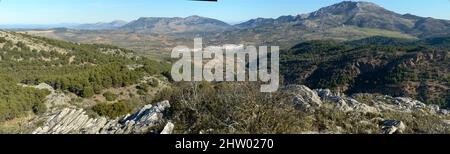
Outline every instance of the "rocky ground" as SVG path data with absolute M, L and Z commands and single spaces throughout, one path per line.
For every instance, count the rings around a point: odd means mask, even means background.
M 350 112 L 379 113 L 387 111 L 407 112 L 418 111 L 426 112 L 432 114 L 448 115 L 449 111 L 445 109 L 440 109 L 440 107 L 436 105 L 427 105 L 419 101 L 410 98 L 404 97 L 392 97 L 387 95 L 381 96 L 375 96 L 371 94 L 356 94 L 353 96 L 347 96 L 342 93 L 335 93 L 328 89 L 320 89 L 312 90 L 306 86 L 298 85 L 292 85 L 287 87 L 283 90 L 294 95 L 293 101 L 300 109 L 306 112 L 313 112 L 316 108 L 321 106 L 326 103 L 332 103 L 336 105 L 336 109 L 345 112 Z M 366 101 L 370 101 L 364 103 L 356 101 L 359 98 L 371 99 Z
M 78 134 L 140 134 L 155 131 L 150 129 L 160 126 L 165 120 L 164 113 L 171 106 L 167 100 L 153 105 L 147 105 L 137 112 L 133 114 L 125 116 L 126 117 L 115 119 L 108 119 L 104 117 L 90 118 L 83 109 L 69 108 L 64 108 L 61 112 L 48 116 L 46 121 L 43 126 L 36 129 L 32 134 L 72 134 L 70 133 Z M 162 133 L 167 134 L 172 133 L 173 125 L 172 123 L 168 122 Z
M 171 134 L 174 126 L 172 123 L 167 121 L 166 114 L 167 111 L 170 107 L 170 103 L 166 101 L 159 102 L 154 105 L 148 104 L 136 112 L 117 119 L 111 119 L 104 117 L 92 117 L 87 114 L 85 109 L 77 107 L 69 103 L 73 96 L 55 90 L 50 86 L 45 83 L 34 86 L 27 86 L 39 89 L 45 89 L 51 92 L 46 98 L 46 105 L 49 110 L 45 114 L 35 118 L 31 121 L 35 123 L 40 121 L 44 121 L 41 127 L 34 130 L 31 134 L 131 134 L 154 133 Z M 162 129 L 163 124 L 167 125 Z
M 318 89 L 314 90 L 302 85 L 291 85 L 285 87 L 282 91 L 285 93 L 289 94 L 292 101 L 298 109 L 309 113 L 313 113 L 321 109 L 322 106 L 330 105 L 337 111 L 348 113 L 361 113 L 365 114 L 369 113 L 375 115 L 381 115 L 384 113 L 409 114 L 418 113 L 425 116 L 435 116 L 442 120 L 434 126 L 443 125 L 445 130 L 450 129 L 450 124 L 447 119 L 449 118 L 449 111 L 446 109 L 441 109 L 436 105 L 427 105 L 419 101 L 405 97 L 393 97 L 386 95 L 364 94 L 356 94 L 352 96 L 346 96 L 345 94 L 333 92 L 328 89 Z M 403 133 L 407 128 L 404 122 L 397 119 L 385 119 L 380 116 L 369 120 L 361 119 L 361 123 L 369 123 L 377 125 L 381 129 L 380 133 L 389 134 Z M 329 132 L 332 133 L 342 133 L 340 132 Z
M 52 92 L 47 97 L 46 105 L 50 109 L 44 114 L 33 119 L 32 122 L 36 123 L 41 122 L 40 126 L 33 131 L 27 133 L 40 134 L 141 134 L 152 133 L 169 134 L 173 133 L 176 123 L 172 123 L 170 116 L 171 105 L 168 101 L 164 101 L 154 104 L 150 104 L 143 107 L 137 112 L 115 119 L 100 116 L 94 117 L 90 116 L 85 109 L 69 104 L 71 97 L 61 92 L 56 91 L 48 85 L 41 84 L 33 87 L 40 89 L 46 89 Z M 393 97 L 385 95 L 363 94 L 356 94 L 352 96 L 346 96 L 345 94 L 333 92 L 327 89 L 318 89 L 314 90 L 302 85 L 290 85 L 279 90 L 287 96 L 285 101 L 281 100 L 279 102 L 292 102 L 297 109 L 306 113 L 312 113 L 319 112 L 323 106 L 332 106 L 336 112 L 370 114 L 377 115 L 381 115 L 388 112 L 410 114 L 417 113 L 439 117 L 440 121 L 436 126 L 444 126 L 446 131 L 450 129 L 449 114 L 448 110 L 440 108 L 434 105 L 428 105 L 410 98 L 400 97 Z M 404 133 L 410 126 L 400 119 L 387 119 L 381 116 L 376 116 L 371 119 L 361 119 L 359 124 L 364 123 L 368 125 L 376 125 L 380 131 L 368 133 L 374 133 L 395 134 Z M 340 131 L 318 132 L 315 131 L 305 132 L 297 132 L 305 134 L 324 134 L 344 133 L 347 131 Z

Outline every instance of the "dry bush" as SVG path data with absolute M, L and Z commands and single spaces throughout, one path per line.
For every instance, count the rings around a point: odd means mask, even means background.
M 333 103 L 327 102 L 323 106 L 312 113 L 306 113 L 296 109 L 292 102 L 292 97 L 281 92 L 273 93 L 261 93 L 259 90 L 260 86 L 256 83 L 229 83 L 185 82 L 181 83 L 177 83 L 170 89 L 163 90 L 156 100 L 170 100 L 172 108 L 170 112 L 171 118 L 176 123 L 175 133 L 190 134 L 204 133 L 213 134 L 288 134 L 311 133 L 335 133 L 358 134 L 379 134 L 381 131 L 379 124 L 381 118 L 386 119 L 402 120 L 407 125 L 407 129 L 405 133 L 443 133 L 448 132 L 439 117 L 423 113 L 409 113 L 387 112 L 381 114 L 373 113 L 343 112 L 336 109 Z

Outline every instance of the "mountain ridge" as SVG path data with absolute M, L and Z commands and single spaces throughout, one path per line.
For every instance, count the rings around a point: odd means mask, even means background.
M 428 32 L 434 34 L 441 32 L 447 34 L 450 29 L 450 20 L 436 19 L 428 17 L 422 17 L 410 14 L 399 14 L 384 8 L 374 3 L 361 1 L 356 2 L 352 1 L 343 1 L 343 2 L 322 8 L 316 11 L 310 13 L 294 16 L 290 15 L 286 16 L 281 16 L 275 19 L 271 18 L 259 18 L 251 20 L 235 25 L 240 28 L 249 28 L 273 26 L 277 26 L 285 24 L 300 25 L 299 27 L 316 29 L 320 29 L 343 26 L 354 26 L 368 28 L 372 28 L 397 31 L 418 36 L 425 36 L 428 34 L 421 34 L 422 31 L 426 33 Z
M 206 32 L 215 31 L 223 31 L 232 27 L 228 24 L 220 20 L 193 15 L 185 18 L 177 17 L 142 17 L 127 24 L 119 28 L 120 30 L 143 31 L 149 31 L 155 33 L 192 32 L 198 32 L 202 31 Z
M 81 30 L 69 31 L 63 31 L 59 30 L 39 32 L 31 31 L 33 35 L 48 37 L 76 42 L 89 43 L 100 43 L 117 44 L 125 48 L 133 49 L 140 52 L 155 51 L 162 51 L 149 54 L 161 55 L 165 56 L 174 46 L 173 42 L 183 43 L 181 44 L 189 43 L 193 37 L 202 37 L 207 43 L 215 45 L 225 43 L 258 45 L 265 44 L 277 45 L 283 48 L 289 48 L 301 42 L 313 40 L 332 40 L 341 41 L 356 40 L 376 36 L 380 36 L 409 39 L 418 39 L 450 36 L 450 21 L 438 19 L 421 17 L 410 14 L 399 14 L 388 10 L 373 3 L 344 1 L 330 6 L 324 7 L 313 12 L 305 14 L 281 16 L 277 18 L 255 18 L 239 24 L 231 25 L 219 20 L 197 16 L 168 18 L 170 17 L 143 17 L 133 21 L 119 28 L 101 31 L 85 31 Z
M 107 22 L 101 22 L 93 23 L 83 24 L 75 26 L 71 27 L 75 29 L 86 30 L 106 30 L 119 28 L 127 24 L 128 22 L 121 20 L 113 20 L 115 21 Z

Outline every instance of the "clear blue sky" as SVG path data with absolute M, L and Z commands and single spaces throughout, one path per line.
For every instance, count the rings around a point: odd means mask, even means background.
M 282 15 L 294 15 L 311 12 L 325 6 L 340 2 L 341 0 L 221 0 L 217 3 L 211 2 L 202 2 L 183 0 L 0 0 L 0 24 L 48 24 L 71 23 L 82 23 L 105 22 L 119 19 L 129 21 L 142 17 L 185 17 L 191 15 L 197 15 L 214 18 L 233 23 L 239 22 L 258 17 L 268 17 L 275 18 Z M 438 18 L 443 19 L 450 19 L 450 0 L 366 0 L 378 4 L 390 10 L 400 13 L 410 13 L 421 16 Z

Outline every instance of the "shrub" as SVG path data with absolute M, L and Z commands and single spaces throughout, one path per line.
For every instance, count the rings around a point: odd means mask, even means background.
M 121 101 L 116 103 L 110 104 L 104 103 L 100 103 L 92 107 L 92 110 L 101 116 L 105 116 L 111 118 L 115 118 L 126 115 L 127 114 L 131 112 L 132 112 L 132 108 L 130 105 L 123 101 Z
M 0 37 L 0 43 L 4 43 L 8 41 L 3 37 Z
M 44 103 L 46 98 L 44 97 L 51 93 L 47 90 L 39 90 L 32 88 L 26 88 L 20 87 L 13 83 L 5 82 L 12 79 L 0 78 L 0 94 L 2 94 L 2 97 L 0 97 L 0 122 L 13 119 L 21 116 L 26 114 L 27 112 L 32 111 L 36 114 L 40 114 L 46 112 L 46 107 Z
M 105 92 L 103 95 L 107 101 L 115 101 L 117 99 L 117 95 L 113 94 L 112 92 L 108 91 L 109 92 Z
M 146 84 L 143 84 L 136 86 L 137 91 L 138 89 L 137 93 L 140 95 L 145 95 L 149 90 L 149 86 Z
M 157 94 L 154 99 L 154 102 L 160 102 L 166 100 L 170 100 L 172 96 L 173 92 L 174 91 L 170 88 L 165 88 L 163 89 L 159 92 Z
M 40 115 L 38 114 L 42 114 L 46 112 L 47 110 L 47 108 L 45 104 L 43 103 L 36 103 L 32 108 L 32 109 L 34 113 Z
M 159 80 L 152 78 L 154 79 L 150 79 L 148 82 L 149 85 L 153 87 L 159 87 Z
M 381 113 L 344 112 L 337 110 L 335 104 L 331 103 L 326 103 L 313 113 L 306 113 L 296 109 L 294 105 L 290 102 L 293 96 L 286 95 L 282 92 L 270 93 L 271 94 L 259 92 L 259 87 L 249 83 L 207 84 L 209 83 L 177 83 L 169 96 L 162 92 L 156 98 L 162 100 L 168 98 L 172 105 L 171 116 L 177 124 L 175 133 L 197 133 L 201 131 L 205 133 L 236 134 L 234 133 L 243 134 L 252 133 L 261 134 L 300 133 L 306 132 L 323 133 L 376 134 L 381 133 L 381 129 L 378 124 L 378 118 L 389 119 L 394 119 L 402 121 L 407 125 L 407 129 L 404 133 L 448 133 L 450 129 L 446 128 L 444 123 L 440 120 L 439 116 L 419 112 L 407 113 L 386 111 Z
M 93 86 L 94 93 L 96 94 L 100 94 L 102 90 L 102 87 L 100 85 L 96 84 Z
M 84 87 L 84 88 L 81 94 L 81 97 L 85 98 L 89 98 L 93 96 L 94 94 L 94 88 L 93 90 L 92 86 L 88 86 Z
M 226 86 L 218 86 L 207 83 L 177 83 L 176 88 L 174 88 L 171 96 L 156 96 L 159 98 L 169 97 L 172 106 L 173 119 L 177 124 L 176 133 L 198 133 L 199 131 L 214 130 L 206 133 L 265 133 L 297 133 L 309 130 L 313 121 L 303 113 L 295 109 L 292 105 L 278 103 L 283 98 L 281 94 L 275 93 L 271 94 L 259 92 L 259 87 L 255 84 L 229 84 Z

